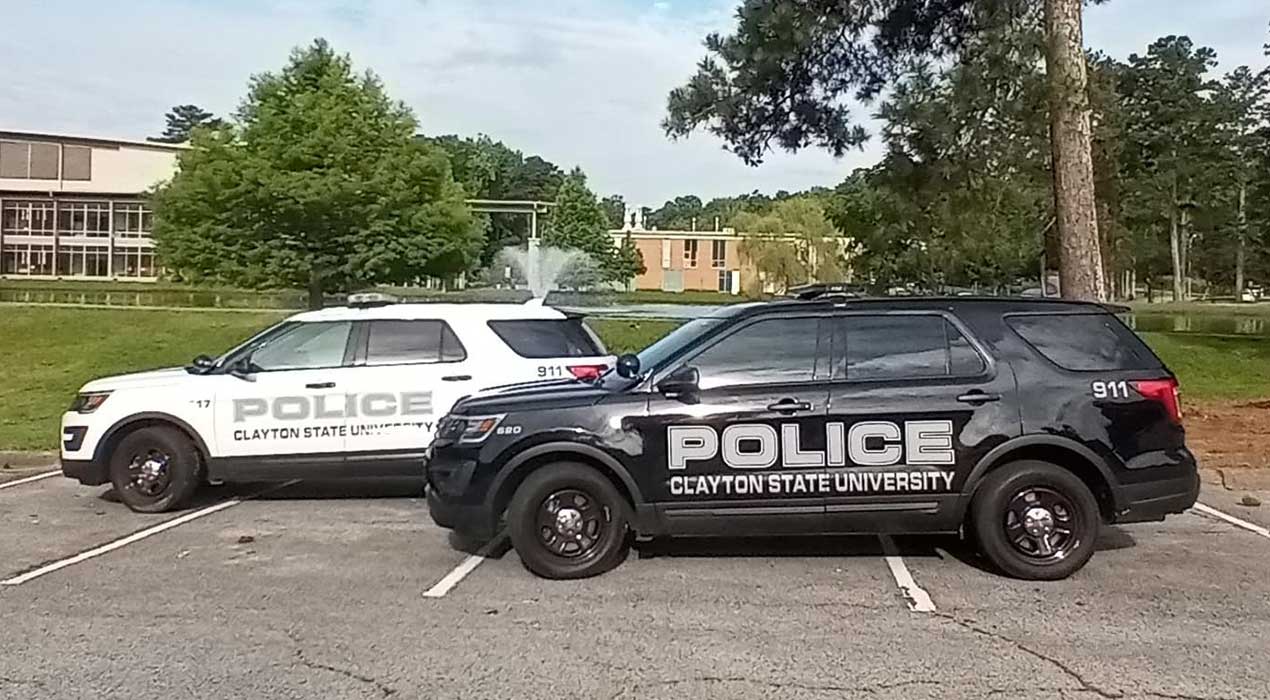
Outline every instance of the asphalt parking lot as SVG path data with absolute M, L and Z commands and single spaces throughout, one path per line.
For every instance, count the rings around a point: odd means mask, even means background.
M 186 512 L 142 517 L 111 501 L 107 492 L 53 477 L 0 488 L 0 697 L 540 698 L 988 698 L 1264 698 L 1270 695 L 1270 535 L 1270 508 L 1240 508 L 1231 492 L 1207 488 L 1200 501 L 1244 520 L 1250 529 L 1193 511 L 1160 523 L 1104 529 L 1095 559 L 1071 580 L 1052 583 L 1019 582 L 985 572 L 969 550 L 953 538 L 837 538 L 649 543 L 610 574 L 584 581 L 552 582 L 533 577 L 505 547 L 456 542 L 430 522 L 416 482 L 248 485 L 210 489 Z

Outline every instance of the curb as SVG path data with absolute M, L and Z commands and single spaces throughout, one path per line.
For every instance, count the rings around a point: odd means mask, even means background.
M 58 466 L 58 454 L 51 452 L 0 452 L 0 472 L 7 473 L 46 469 Z
M 1217 486 L 1229 491 L 1261 490 L 1270 491 L 1270 469 L 1202 468 L 1200 471 L 1202 482 Z

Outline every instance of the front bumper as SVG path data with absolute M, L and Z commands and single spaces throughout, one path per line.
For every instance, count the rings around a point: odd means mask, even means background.
M 63 458 L 60 461 L 63 475 L 78 481 L 83 485 L 94 486 L 104 484 L 109 481 L 109 468 L 105 462 L 92 459 L 84 460 L 71 460 Z
M 463 505 L 445 501 L 434 488 L 428 487 L 426 499 L 431 518 L 438 526 L 454 530 L 467 537 L 475 539 L 487 539 L 492 537 L 496 530 L 494 520 L 487 507 L 483 505 Z
M 1189 474 L 1175 478 L 1120 486 L 1121 502 L 1128 506 L 1114 517 L 1114 523 L 1130 523 L 1162 520 L 1168 515 L 1182 512 L 1192 507 L 1197 500 L 1200 487 L 1200 479 L 1197 471 L 1192 470 Z

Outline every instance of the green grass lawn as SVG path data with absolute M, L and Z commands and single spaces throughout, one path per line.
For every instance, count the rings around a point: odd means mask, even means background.
M 78 388 L 91 379 L 109 375 L 185 364 L 198 353 L 217 354 L 280 318 L 283 314 L 202 310 L 182 312 L 135 309 L 105 309 L 0 305 L 0 357 L 4 357 L 4 381 L 0 383 L 0 450 L 54 450 L 59 418 Z M 1203 400 L 1234 400 L 1270 397 L 1270 339 L 1246 337 L 1146 332 L 1144 336 L 1181 379 L 1186 397 Z M 670 321 L 593 319 L 589 322 L 613 353 L 637 351 L 678 325 Z

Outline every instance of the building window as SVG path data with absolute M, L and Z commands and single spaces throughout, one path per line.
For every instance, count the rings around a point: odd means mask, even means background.
M 30 171 L 29 175 L 31 179 L 57 180 L 59 174 L 58 170 L 59 148 L 57 144 L 39 143 L 31 143 L 30 148 Z
M 109 235 L 110 229 L 110 220 L 109 216 L 110 206 L 108 202 L 62 202 L 59 206 L 58 219 L 58 234 L 62 236 L 74 236 L 105 237 Z
M 730 273 L 725 269 L 719 269 L 717 275 L 717 291 L 727 293 L 731 291 L 730 286 Z
M 670 239 L 664 239 L 661 241 L 662 263 L 662 269 L 667 270 L 671 268 L 672 253 L 671 248 L 672 244 Z
M 715 269 L 723 269 L 726 265 L 726 241 L 720 240 L 714 240 L 712 243 L 712 267 Z
M 117 204 L 114 209 L 114 232 L 116 236 L 128 238 L 147 238 L 151 235 L 153 218 L 152 212 L 148 206 L 138 203 Z
M 684 269 L 693 269 L 697 268 L 699 241 L 694 239 L 684 241 Z
M 14 244 L 6 243 L 0 253 L 0 274 L 13 275 L 52 276 L 54 272 L 54 246 L 50 244 Z
M 33 201 L 5 200 L 3 210 L 0 214 L 0 231 L 7 235 L 23 235 L 50 236 L 54 234 L 55 227 L 54 216 L 54 204 L 50 201 Z
M 10 178 L 25 179 L 29 178 L 30 152 L 30 145 L 26 143 L 14 142 L 0 142 L 0 178 Z
M 92 148 L 83 146 L 64 146 L 62 156 L 63 160 L 62 169 L 63 180 L 86 181 L 91 179 Z
M 109 273 L 109 247 L 100 245 L 64 245 L 59 249 L 57 271 L 59 275 L 82 277 L 107 277 Z
M 149 249 L 129 248 L 117 248 L 114 254 L 114 275 L 118 277 L 151 278 L 156 276 L 153 251 Z

